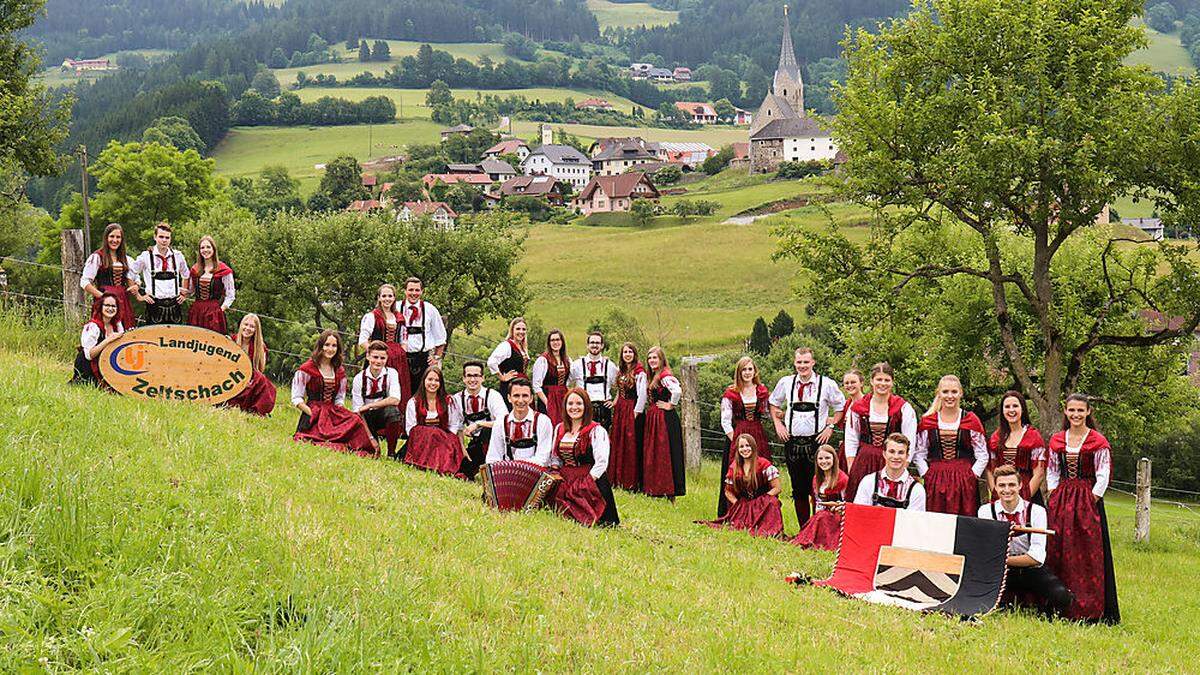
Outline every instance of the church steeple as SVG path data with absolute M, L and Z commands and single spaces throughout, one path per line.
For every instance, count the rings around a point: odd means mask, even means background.
M 779 63 L 772 82 L 772 93 L 786 100 L 791 106 L 797 115 L 804 116 L 803 88 L 802 75 L 795 56 L 791 35 L 788 5 L 783 6 L 784 13 L 783 30 Z
M 783 6 L 784 14 L 783 36 L 781 46 L 779 62 L 776 73 L 785 73 L 790 76 L 793 80 L 799 82 L 800 78 L 799 67 L 796 60 L 791 36 L 789 16 L 788 15 L 788 4 Z

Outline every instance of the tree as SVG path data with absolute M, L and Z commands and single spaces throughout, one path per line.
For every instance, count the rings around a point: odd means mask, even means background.
M 761 356 L 765 356 L 770 352 L 771 346 L 771 339 L 766 322 L 762 317 L 758 317 L 754 323 L 748 344 L 748 350 Z
M 784 254 L 797 257 L 808 270 L 824 266 L 822 292 L 843 310 L 862 301 L 883 304 L 840 320 L 848 334 L 907 353 L 920 338 L 897 338 L 902 326 L 930 330 L 924 316 L 940 297 L 961 302 L 954 293 L 977 301 L 941 328 L 954 347 L 974 355 L 978 376 L 999 387 L 1014 386 L 1029 397 L 1042 430 L 1058 430 L 1064 394 L 1122 379 L 1114 361 L 1135 372 L 1150 366 L 1134 362 L 1155 358 L 1171 363 L 1200 322 L 1200 268 L 1173 243 L 1134 244 L 1094 225 L 1103 208 L 1122 194 L 1151 199 L 1168 222 L 1194 222 L 1200 213 L 1200 198 L 1191 181 L 1200 171 L 1200 154 L 1191 131 L 1200 126 L 1200 88 L 1186 83 L 1164 92 L 1161 80 L 1123 64 L 1123 59 L 1145 42 L 1142 31 L 1132 25 L 1140 0 L 1038 0 L 1017 4 L 1001 0 L 920 0 L 910 14 L 873 35 L 860 29 L 847 38 L 848 80 L 839 95 L 835 134 L 849 157 L 840 193 L 875 210 L 874 234 L 866 245 L 854 245 L 838 232 L 809 236 L 794 232 L 784 241 Z M 844 304 L 840 295 L 861 291 L 866 295 Z
M 205 149 L 205 144 L 186 119 L 175 116 L 157 118 L 153 125 L 143 132 L 142 139 L 144 143 L 158 143 L 162 145 L 171 146 L 181 151 L 194 150 L 198 153 Z
M 636 317 L 618 308 L 611 308 L 603 317 L 595 320 L 588 327 L 588 331 L 599 331 L 603 333 L 611 355 L 614 360 L 618 356 L 617 351 L 624 342 L 630 342 L 640 347 L 643 351 L 651 343 Z
M 17 33 L 31 26 L 41 11 L 45 0 L 0 0 L 0 166 L 16 165 L 23 173 L 39 176 L 51 175 L 60 167 L 60 160 L 54 149 L 66 136 L 71 104 L 71 99 L 54 100 L 44 87 L 33 79 L 40 62 L 35 45 L 16 37 Z
M 736 113 L 736 109 L 729 99 L 725 98 L 722 98 L 714 102 L 713 107 L 719 120 L 732 120 Z
M 385 62 L 390 60 L 390 46 L 385 40 L 376 40 L 373 44 L 371 52 L 371 59 L 374 61 L 378 61 Z
M 716 154 L 705 159 L 701 166 L 701 170 L 708 175 L 714 175 L 725 169 L 733 158 L 734 152 L 732 145 L 726 145 L 719 150 Z
M 342 155 L 327 163 L 316 193 L 328 196 L 330 209 L 339 210 L 345 209 L 352 201 L 368 199 L 369 194 L 362 184 L 362 173 L 361 168 L 354 156 Z
M 255 75 L 251 84 L 251 88 L 259 93 L 265 98 L 269 100 L 278 97 L 282 91 L 278 80 L 274 74 L 265 69 L 261 69 Z
M 407 201 L 417 201 L 424 198 L 424 188 L 421 180 L 414 178 L 400 177 L 392 181 L 392 185 L 386 196 L 399 203 Z
M 348 51 L 353 51 L 358 50 L 360 46 L 358 37 L 351 37 L 346 40 L 345 45 L 345 49 Z
M 436 80 L 431 83 L 425 99 L 426 106 L 432 109 L 441 106 L 448 105 L 453 102 L 453 95 L 448 85 L 443 80 Z
M 261 171 L 258 180 L 245 177 L 231 179 L 231 193 L 235 204 L 252 212 L 260 219 L 280 211 L 302 211 L 304 207 L 299 190 L 299 181 L 291 177 L 286 168 L 282 166 L 268 166 Z
M 669 165 L 661 168 L 653 175 L 653 180 L 656 185 L 670 185 L 678 182 L 682 177 L 682 171 L 679 166 Z
M 214 175 L 215 160 L 202 158 L 195 150 L 181 151 L 171 146 L 158 143 L 120 143 L 113 140 L 94 162 L 93 171 L 96 181 L 96 190 L 90 202 L 92 223 L 118 222 L 123 225 L 127 242 L 134 247 L 146 244 L 150 239 L 148 231 L 155 223 L 162 221 L 180 223 L 196 219 L 215 204 L 225 200 L 220 179 Z M 59 221 L 60 227 L 82 228 L 82 200 L 77 196 L 63 208 Z
M 358 60 L 361 62 L 370 62 L 372 59 L 370 47 L 365 40 L 360 43 L 358 50 Z
M 537 43 L 518 33 L 511 32 L 504 35 L 503 41 L 503 49 L 505 54 L 524 61 L 532 61 L 536 58 L 538 49 Z
M 277 69 L 286 68 L 288 65 L 288 59 L 282 48 L 277 47 L 272 50 L 267 62 L 268 67 L 272 69 Z
M 683 199 L 678 201 L 671 206 L 670 212 L 675 215 L 686 221 L 690 217 L 697 214 L 695 203 L 690 200 Z
M 505 209 L 527 214 L 531 221 L 538 222 L 546 221 L 553 209 L 545 198 L 528 195 L 516 195 L 505 198 L 503 205 Z
M 1162 33 L 1170 33 L 1175 31 L 1175 23 L 1178 17 L 1175 7 L 1169 2 L 1164 1 L 1156 4 L 1146 9 L 1145 14 L 1145 23 L 1155 30 Z
M 446 191 L 445 198 L 446 203 L 458 214 L 464 214 L 475 210 L 475 206 L 476 200 L 480 198 L 478 191 L 474 188 L 468 185 L 460 183 L 449 187 Z
M 792 334 L 795 328 L 794 321 L 792 317 L 786 311 L 781 309 L 772 321 L 769 327 L 769 333 L 772 340 L 778 340 Z
M 732 70 L 718 69 L 708 77 L 710 100 L 724 99 L 728 101 L 742 100 L 742 86 L 741 79 Z
M 776 172 L 776 178 L 781 179 L 801 179 L 820 174 L 826 169 L 821 162 L 813 160 L 807 161 L 788 161 L 780 162 Z
M 655 208 L 652 201 L 644 199 L 634 199 L 630 207 L 630 213 L 636 223 L 642 227 L 648 226 L 651 222 L 655 214 Z

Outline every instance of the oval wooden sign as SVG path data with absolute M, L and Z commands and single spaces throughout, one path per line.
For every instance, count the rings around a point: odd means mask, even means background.
M 99 368 L 106 382 L 116 391 L 132 397 L 185 401 L 203 404 L 219 404 L 239 394 L 249 383 L 253 369 L 248 355 L 227 336 L 202 328 L 185 325 L 151 325 L 128 331 L 104 349 L 100 356 Z

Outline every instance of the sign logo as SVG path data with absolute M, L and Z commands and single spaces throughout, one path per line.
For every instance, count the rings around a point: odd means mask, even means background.
M 249 383 L 253 368 L 246 353 L 227 336 L 198 327 L 182 325 L 154 325 L 128 331 L 106 348 L 99 361 L 101 374 L 111 387 L 122 394 L 139 398 L 177 400 L 211 405 L 224 402 L 240 393 Z

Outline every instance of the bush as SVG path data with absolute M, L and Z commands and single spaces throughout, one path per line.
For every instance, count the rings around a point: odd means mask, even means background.
M 714 175 L 727 168 L 733 157 L 734 153 L 732 145 L 728 145 L 723 147 L 714 155 L 706 159 L 701 166 L 701 170 L 708 175 Z
M 749 351 L 764 357 L 770 352 L 771 346 L 771 340 L 766 322 L 762 317 L 758 317 L 753 326 L 748 345 Z
M 804 162 L 797 161 L 791 162 L 783 162 L 780 164 L 776 174 L 776 178 L 783 179 L 801 179 L 820 174 L 825 170 L 825 165 L 821 162 L 812 160 Z
M 680 167 L 671 165 L 663 167 L 656 172 L 653 176 L 653 182 L 657 185 L 669 185 L 677 183 L 682 177 L 682 171 Z

